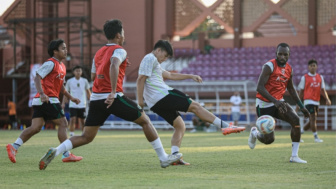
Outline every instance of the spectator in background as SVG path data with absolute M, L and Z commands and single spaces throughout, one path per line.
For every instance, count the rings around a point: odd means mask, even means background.
M 234 125 L 238 125 L 238 122 L 240 118 L 240 106 L 242 102 L 242 100 L 238 91 L 236 91 L 233 96 L 230 97 L 230 101 L 232 105 L 231 108 L 231 112 L 232 120 L 234 121 Z
M 86 112 L 87 102 L 90 98 L 91 95 L 90 86 L 87 79 L 82 77 L 82 68 L 79 66 L 75 66 L 72 71 L 73 71 L 74 77 L 70 78 L 66 83 L 66 90 L 74 97 L 79 99 L 81 103 L 77 104 L 75 103 L 70 101 L 69 105 L 70 111 L 70 136 L 74 136 L 75 127 L 77 119 L 80 127 L 82 130 L 84 125 L 84 120 L 86 117 Z M 69 100 L 64 96 L 62 106 L 63 109 L 65 107 L 65 103 Z
M 15 102 L 13 102 L 11 98 L 8 98 L 8 109 L 9 119 L 11 126 L 12 129 L 17 129 L 16 114 L 16 106 Z
M 314 59 L 312 59 L 308 61 L 308 68 L 309 72 L 303 76 L 302 77 L 300 82 L 298 86 L 300 99 L 304 101 L 304 104 L 310 115 L 309 116 L 310 118 L 308 122 L 304 125 L 303 130 L 306 131 L 310 129 L 308 128 L 311 128 L 314 136 L 315 142 L 320 143 L 324 141 L 320 139 L 319 138 L 317 132 L 317 125 L 316 120 L 318 113 L 318 107 L 320 104 L 320 98 L 321 94 L 326 100 L 326 105 L 331 105 L 331 102 L 325 89 L 325 85 L 324 80 L 322 76 L 316 72 L 318 67 L 318 62 Z

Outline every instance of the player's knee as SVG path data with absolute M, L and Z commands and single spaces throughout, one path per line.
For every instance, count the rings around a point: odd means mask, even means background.
M 275 139 L 274 136 L 274 135 L 269 134 L 267 135 L 258 135 L 258 137 L 257 137 L 260 142 L 265 144 L 267 145 L 273 143 Z
M 194 102 L 194 101 L 190 104 L 189 111 L 195 113 L 196 115 L 198 110 L 199 111 L 202 107 L 198 102 Z
M 292 127 L 291 131 L 291 135 L 296 136 L 301 136 L 301 129 L 299 124 L 297 125 L 293 127 Z

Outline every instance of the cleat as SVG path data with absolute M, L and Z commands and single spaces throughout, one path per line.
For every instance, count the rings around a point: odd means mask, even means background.
M 190 165 L 190 163 L 186 162 L 181 158 L 181 159 L 176 162 L 175 162 L 170 165 Z
M 307 163 L 307 161 L 301 159 L 297 156 L 293 156 L 290 158 L 290 162 L 293 163 Z
M 164 168 L 168 167 L 169 166 L 173 163 L 177 162 L 178 161 L 182 158 L 182 153 L 178 153 L 174 155 L 168 155 L 168 160 L 164 161 L 160 161 L 161 167 Z
M 256 145 L 256 137 L 254 137 L 253 132 L 254 132 L 258 129 L 256 127 L 252 127 L 250 133 L 248 141 L 248 146 L 249 144 L 250 149 L 254 149 Z
M 16 163 L 16 157 L 15 157 L 17 153 L 17 151 L 13 146 L 12 144 L 7 144 L 6 147 L 8 155 L 8 157 L 12 163 Z
M 226 128 L 222 128 L 222 131 L 223 135 L 227 135 L 233 133 L 239 133 L 245 130 L 247 128 L 243 127 L 233 126 L 230 125 L 230 126 Z
M 318 138 L 315 138 L 315 142 L 318 143 L 323 143 L 323 140 Z
M 54 158 L 56 154 L 56 148 L 50 148 L 47 152 L 41 159 L 39 163 L 39 169 L 41 170 L 45 170 L 48 165 Z
M 62 157 L 62 161 L 65 162 L 75 162 L 80 161 L 84 158 L 81 156 L 75 156 L 74 154 L 70 153 L 69 152 L 69 156 L 65 157 L 65 156 Z
M 304 140 L 300 139 L 300 143 L 304 143 Z

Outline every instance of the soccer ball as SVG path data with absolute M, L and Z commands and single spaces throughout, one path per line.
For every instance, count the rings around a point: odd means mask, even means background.
M 264 116 L 259 117 L 256 122 L 256 125 L 259 132 L 263 134 L 268 134 L 274 131 L 275 127 L 275 121 L 272 116 L 266 115 L 262 115 Z

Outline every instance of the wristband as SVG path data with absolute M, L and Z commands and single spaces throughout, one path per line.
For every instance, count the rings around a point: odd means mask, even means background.
M 301 108 L 299 109 L 304 109 L 304 106 L 300 100 L 298 103 L 298 106 Z

